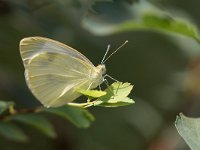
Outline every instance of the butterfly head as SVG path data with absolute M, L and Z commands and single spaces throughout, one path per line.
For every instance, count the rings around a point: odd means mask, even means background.
M 106 69 L 105 64 L 101 64 L 97 66 L 97 69 L 100 74 L 104 75 L 106 73 Z

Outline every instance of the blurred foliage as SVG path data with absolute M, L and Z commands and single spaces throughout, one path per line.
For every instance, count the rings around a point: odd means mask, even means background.
M 7 138 L 11 140 L 15 140 L 20 142 L 24 142 L 28 140 L 28 138 L 23 132 L 20 128 L 15 125 L 10 123 L 0 122 L 0 134 Z
M 27 114 L 29 115 L 17 115 L 12 118 L 12 120 L 26 124 L 31 126 L 37 129 L 46 135 L 51 138 L 55 138 L 56 136 L 56 134 L 54 130 L 53 129 L 52 125 L 43 117 L 32 114 Z
M 134 30 L 154 30 L 163 31 L 167 33 L 174 33 L 184 35 L 192 38 L 200 42 L 200 37 L 199 37 L 197 28 L 192 24 L 183 18 L 177 17 L 176 18 L 176 14 L 170 14 L 169 12 L 161 10 L 152 5 L 149 2 L 141 1 L 134 5 L 124 5 L 123 9 L 127 9 L 127 12 L 124 12 L 125 14 L 120 13 L 121 19 L 120 23 L 119 20 L 119 15 L 117 15 L 117 18 L 118 22 L 112 19 L 116 17 L 116 13 L 120 8 L 118 7 L 122 5 L 118 4 L 115 5 L 119 6 L 113 8 L 114 4 L 110 2 L 101 2 L 97 3 L 94 7 L 94 10 L 96 10 L 97 14 L 93 13 L 88 13 L 88 15 L 84 18 L 83 22 L 83 26 L 89 30 L 93 33 L 99 35 L 104 35 Z M 105 14 L 104 9 L 108 6 L 108 10 L 112 10 Z M 126 15 L 129 14 L 128 16 Z
M 26 124 L 33 127 L 50 138 L 54 138 L 56 137 L 56 133 L 51 123 L 45 118 L 41 116 L 41 112 L 51 113 L 61 117 L 71 122 L 76 126 L 80 128 L 85 128 L 89 127 L 91 123 L 94 119 L 93 115 L 87 111 L 87 110 L 80 107 L 65 106 L 57 108 L 46 108 L 40 107 L 28 109 L 24 109 L 16 110 L 15 111 L 14 104 L 10 102 L 6 103 L 7 102 L 0 101 L 0 111 L 1 109 L 0 116 L 0 121 L 1 125 L 0 134 L 1 135 L 9 139 L 17 141 L 23 141 L 21 142 L 27 141 L 28 138 L 18 126 L 13 123 L 17 122 Z M 7 129 L 3 127 L 8 126 Z M 12 135 L 11 132 L 15 132 Z
M 60 41 L 77 49 L 91 60 L 95 64 L 99 63 L 105 51 L 108 44 L 112 44 L 111 48 L 116 47 L 126 40 L 130 42 L 107 62 L 107 69 L 109 74 L 120 81 L 127 81 L 134 84 L 134 95 L 135 105 L 125 107 L 108 109 L 109 108 L 96 107 L 90 110 L 97 118 L 90 128 L 84 130 L 76 128 L 60 118 L 46 113 L 38 114 L 39 118 L 33 118 L 36 120 L 44 120 L 43 115 L 48 118 L 57 134 L 54 140 L 48 138 L 40 133 L 48 134 L 54 137 L 54 132 L 51 125 L 47 125 L 50 131 L 38 132 L 44 129 L 43 125 L 35 130 L 31 126 L 36 125 L 35 123 L 25 119 L 12 120 L 0 123 L 0 149 L 8 150 L 13 149 L 27 150 L 36 149 L 42 149 L 57 150 L 61 149 L 82 150 L 119 150 L 123 149 L 130 150 L 185 150 L 189 149 L 188 147 L 178 135 L 174 126 L 175 117 L 179 112 L 183 112 L 188 116 L 200 116 L 199 108 L 200 104 L 199 56 L 198 31 L 199 19 L 200 15 L 199 10 L 200 1 L 160 0 L 152 0 L 148 2 L 153 9 L 164 12 L 164 14 L 155 13 L 151 14 L 146 13 L 138 17 L 137 12 L 144 12 L 146 8 L 139 7 L 138 4 L 146 4 L 148 1 L 130 0 L 123 1 L 119 0 L 92 1 L 88 0 L 83 1 L 77 0 L 61 0 L 57 1 L 53 0 L 22 0 L 18 1 L 8 0 L 0 0 L 0 98 L 8 101 L 13 100 L 17 105 L 17 109 L 38 107 L 38 103 L 28 90 L 24 81 L 24 70 L 18 49 L 19 41 L 23 38 L 29 36 L 44 36 Z M 63 108 L 58 112 L 54 113 L 70 121 L 70 112 L 64 113 Z M 1 106 L 0 112 L 5 113 L 13 110 L 8 110 L 8 104 L 3 102 Z M 100 27 L 99 21 L 105 25 L 115 25 L 115 28 L 107 28 L 108 30 L 101 31 L 99 29 L 106 29 L 105 26 Z M 18 139 L 23 142 L 28 140 L 28 144 L 15 142 L 2 137 L 15 140 Z M 98 31 L 103 33 L 100 36 L 92 31 Z M 142 27 L 133 27 L 133 24 L 142 25 Z M 88 16 L 95 20 L 88 21 Z M 90 122 L 92 119 L 86 115 Z M 85 26 L 87 22 L 91 26 Z M 120 25 L 123 25 L 122 31 Z M 104 33 L 108 31 L 109 35 Z M 80 113 L 85 115 L 84 111 Z M 23 124 L 29 124 L 29 127 Z M 172 28 L 172 25 L 177 28 Z M 83 122 L 88 121 L 84 119 Z
M 73 124 L 80 128 L 85 128 L 89 127 L 91 122 L 94 121 L 94 118 L 92 114 L 91 114 L 86 110 L 82 108 L 77 107 L 63 106 L 65 107 L 55 108 L 51 108 L 44 110 L 47 112 L 51 112 L 49 113 L 55 114 L 64 118 L 71 121 Z

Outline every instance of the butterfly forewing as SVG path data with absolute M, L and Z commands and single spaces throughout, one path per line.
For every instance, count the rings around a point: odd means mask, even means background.
M 93 66 L 94 66 L 89 59 L 76 50 L 64 44 L 54 40 L 42 37 L 27 37 L 29 38 L 25 38 L 20 41 L 20 51 L 22 59 L 23 59 L 24 65 L 26 68 L 26 64 L 27 66 L 29 60 L 31 60 L 34 56 L 40 54 L 38 53 L 49 52 L 54 52 L 69 55 L 73 57 L 75 57 L 84 61 L 88 63 Z

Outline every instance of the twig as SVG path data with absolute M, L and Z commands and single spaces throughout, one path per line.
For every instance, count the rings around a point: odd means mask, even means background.
M 0 121 L 3 120 L 5 120 L 9 118 L 17 115 L 26 114 L 30 114 L 40 112 L 45 108 L 41 106 L 39 107 L 30 108 L 24 109 L 17 109 L 19 110 L 14 109 L 14 106 L 11 106 L 8 110 L 8 112 L 4 114 L 0 115 Z M 79 103 L 68 103 L 67 105 L 76 107 L 87 108 L 93 106 L 94 102 L 93 100 L 93 102 Z
M 86 108 L 93 106 L 95 101 L 89 102 L 91 101 L 84 103 L 68 103 L 69 106 L 73 106 L 77 107 Z
M 23 114 L 28 114 L 40 112 L 43 110 L 43 107 L 39 106 L 41 107 L 37 107 L 24 109 L 15 110 L 13 107 L 11 112 L 9 109 L 9 112 L 5 114 L 0 115 L 0 121 L 3 120 L 4 120 L 10 117 Z

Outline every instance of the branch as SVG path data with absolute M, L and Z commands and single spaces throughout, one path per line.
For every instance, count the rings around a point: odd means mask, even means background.
M 0 115 L 0 121 L 3 120 L 5 120 L 13 116 L 24 114 L 29 114 L 34 113 L 41 112 L 43 108 L 42 106 L 38 107 L 23 109 L 15 110 L 14 107 L 10 107 L 8 113 Z

